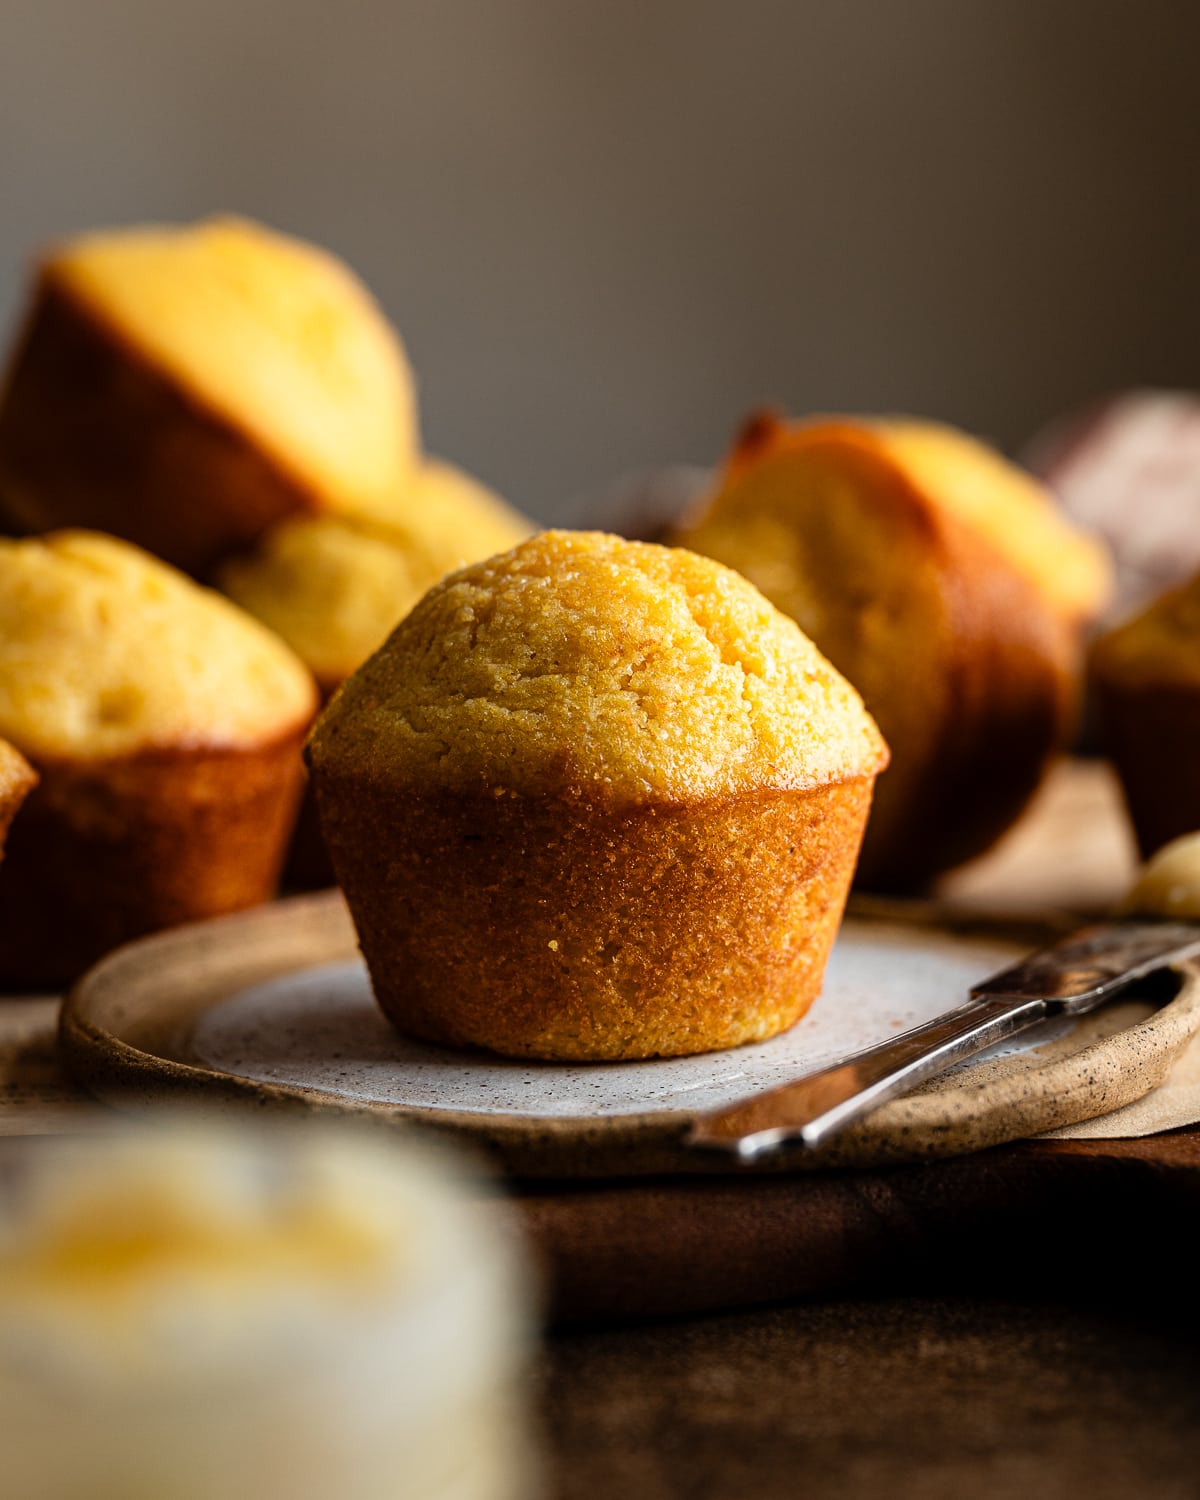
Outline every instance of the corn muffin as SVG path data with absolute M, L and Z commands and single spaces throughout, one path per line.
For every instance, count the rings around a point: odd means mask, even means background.
M 712 497 L 673 534 L 673 540 L 739 569 L 804 630 L 862 694 L 892 749 L 893 761 L 879 788 L 859 870 L 860 883 L 883 888 L 913 888 L 986 849 L 1018 816 L 1073 725 L 1082 627 L 1103 604 L 1110 574 L 1102 547 L 1066 522 L 1040 485 L 980 443 L 948 428 L 922 422 L 825 420 L 790 425 L 766 416 L 748 424 Z
M 59 526 L 89 526 L 126 538 L 196 574 L 292 514 L 385 512 L 417 461 L 414 384 L 402 345 L 369 295 L 344 265 L 319 249 L 244 221 L 221 217 L 188 227 L 143 227 L 90 234 L 53 249 L 42 261 L 24 329 L 12 359 L 0 408 L 0 504 L 12 529 L 36 532 Z
M 1141 853 L 1146 858 L 1173 839 L 1200 829 L 1200 578 L 1199 574 L 1186 585 L 1166 593 L 1141 614 L 1095 641 L 1089 663 L 1103 744 L 1117 768 Z
M 858 696 L 794 625 L 735 573 L 694 554 L 594 533 L 547 532 L 437 584 L 326 707 L 309 741 L 308 756 L 323 832 L 353 914 L 378 1000 L 393 1023 L 408 1035 L 522 1057 L 590 1061 L 686 1054 L 767 1038 L 793 1024 L 815 998 L 841 915 L 885 744 Z
M 290 520 L 271 530 L 254 553 L 230 561 L 218 574 L 218 582 L 228 595 L 280 635 L 312 670 L 325 699 L 377 648 L 428 587 L 455 568 L 508 548 L 535 530 L 533 524 L 479 482 L 445 461 L 426 459 L 418 467 L 387 521 L 326 516 Z M 310 796 L 304 797 L 284 872 L 287 884 L 301 888 L 330 884 L 334 878 Z
M 282 642 L 235 606 L 126 543 L 92 533 L 66 532 L 22 541 L 0 540 L 0 732 L 29 760 L 40 778 L 12 828 L 0 877 L 0 980 L 51 984 L 71 977 L 112 946 L 156 928 L 250 906 L 273 893 L 302 782 L 298 750 L 316 707 L 316 688 L 307 670 Z
M 369 520 L 330 516 L 288 520 L 268 533 L 254 553 L 229 561 L 218 573 L 219 584 L 229 596 L 281 636 L 311 669 L 325 694 L 330 694 L 364 662 L 429 587 L 454 569 L 512 546 L 535 530 L 532 524 L 484 486 L 447 462 L 429 459 L 421 463 L 388 519 Z
M 5 1500 L 324 1500 L 524 1500 L 541 1493 L 531 1461 L 526 1362 L 531 1342 L 528 1276 L 507 1215 L 441 1155 L 400 1140 L 315 1128 L 231 1132 L 158 1119 L 150 1129 L 92 1132 L 24 1153 L 0 1181 L 0 1424 Z

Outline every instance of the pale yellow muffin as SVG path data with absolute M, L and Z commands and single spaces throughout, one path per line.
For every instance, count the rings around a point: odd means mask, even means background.
M 416 1035 L 518 1055 L 589 1060 L 696 1052 L 765 1037 L 793 1023 L 815 997 L 845 898 L 876 774 L 886 762 L 887 748 L 857 695 L 798 629 L 734 572 L 686 552 L 589 533 L 549 532 L 450 577 L 432 589 L 324 711 L 307 752 L 323 829 L 354 916 L 377 995 L 394 1024 Z
M 419 463 L 387 515 L 388 522 L 415 557 L 420 557 L 428 570 L 440 569 L 437 578 L 457 567 L 508 549 L 537 529 L 533 522 L 475 477 L 444 459 L 428 456 Z
M 880 784 L 859 870 L 863 883 L 890 888 L 920 887 L 944 870 L 985 850 L 1018 816 L 1073 725 L 1083 626 L 1106 598 L 1109 571 L 1101 544 L 1068 523 L 1040 485 L 984 445 L 950 428 L 922 422 L 831 419 L 789 424 L 767 417 L 751 422 L 736 444 L 716 489 L 669 538 L 737 568 L 798 623 L 862 693 L 893 751 L 892 765 Z
M 122 535 L 195 572 L 248 543 L 289 513 L 384 513 L 416 464 L 418 445 L 414 387 L 403 346 L 366 290 L 339 260 L 315 247 L 238 218 L 218 218 L 190 226 L 146 226 L 89 234 L 55 248 L 43 259 L 27 323 L 12 360 L 0 413 L 0 495 L 10 522 L 27 530 L 83 524 Z
M 280 635 L 312 670 L 325 697 L 331 694 L 370 655 L 429 587 L 454 569 L 508 548 L 535 530 L 534 525 L 478 481 L 444 461 L 431 459 L 420 462 L 408 484 L 395 496 L 388 520 L 328 516 L 292 519 L 271 530 L 252 554 L 231 560 L 218 574 L 219 585 L 235 600 Z M 310 798 L 304 798 L 285 870 L 286 883 L 301 888 L 331 884 L 334 878 Z
M 531 1468 L 523 1365 L 529 1343 L 526 1277 L 507 1217 L 447 1160 L 405 1142 L 320 1129 L 229 1132 L 157 1119 L 153 1128 L 49 1142 L 6 1175 L 0 1195 L 0 1424 L 5 1500 L 213 1500 L 238 1494 L 262 1500 L 526 1500 L 538 1491 Z
M 0 539 L 0 732 L 34 759 L 105 758 L 152 748 L 203 745 L 230 748 L 261 745 L 263 738 L 302 721 L 314 709 L 311 675 L 275 635 L 214 591 L 203 588 L 133 546 L 96 533 L 62 532 L 35 539 Z
M 10 837 L 7 860 L 0 872 L 0 977 L 48 981 L 66 977 L 119 941 L 169 923 L 218 914 L 265 899 L 274 887 L 301 785 L 296 750 L 316 708 L 316 689 L 308 670 L 278 638 L 235 606 L 126 543 L 91 533 L 69 532 L 24 541 L 0 540 L 0 732 L 30 760 L 40 779 Z
M 1118 770 L 1141 852 L 1147 857 L 1173 839 L 1200 829 L 1200 614 L 1200 574 L 1183 587 L 1170 590 L 1138 615 L 1099 638 L 1091 649 L 1090 666 L 1102 739 Z
M 360 666 L 429 587 L 454 569 L 512 546 L 535 529 L 532 524 L 476 480 L 445 462 L 430 459 L 420 464 L 387 521 L 325 517 L 289 520 L 271 531 L 253 554 L 228 562 L 219 574 L 220 585 L 230 597 L 278 633 L 308 665 L 328 693 Z

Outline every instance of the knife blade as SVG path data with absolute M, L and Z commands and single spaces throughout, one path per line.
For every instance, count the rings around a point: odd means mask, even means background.
M 789 1142 L 813 1150 L 879 1105 L 973 1055 L 1052 1016 L 1087 1013 L 1152 972 L 1200 954 L 1200 922 L 1137 921 L 1125 919 L 1093 925 L 1031 955 L 974 986 L 966 1003 L 945 1015 L 804 1076 L 696 1117 L 684 1135 L 685 1144 L 700 1149 L 722 1151 L 748 1161 Z

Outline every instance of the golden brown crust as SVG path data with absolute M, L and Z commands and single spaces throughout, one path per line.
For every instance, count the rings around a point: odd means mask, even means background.
M 204 573 L 221 557 L 252 545 L 265 530 L 288 516 L 320 509 L 321 497 L 273 459 L 228 420 L 166 376 L 85 303 L 43 271 L 36 288 L 32 310 L 9 372 L 0 414 L 0 509 L 10 526 L 29 533 L 64 526 L 93 527 L 125 538 L 194 574 Z
M 158 928 L 211 917 L 257 904 L 273 895 L 301 788 L 300 728 L 253 749 L 160 749 L 102 761 L 45 763 L 38 767 L 40 779 L 13 828 L 0 874 L 0 984 L 51 984 L 70 980 L 112 947 Z
M 691 800 L 772 789 L 807 789 L 881 770 L 888 750 L 858 695 L 795 625 L 734 571 L 695 554 L 596 533 L 549 531 L 443 580 L 426 594 L 384 644 L 340 690 L 316 725 L 309 747 L 310 762 L 386 771 L 398 784 L 468 791 L 501 787 L 535 797 L 576 786 L 614 803 Z
M 926 736 L 900 749 L 888 734 L 884 708 L 869 703 L 893 747 L 896 781 L 885 772 L 877 790 L 877 809 L 867 830 L 858 877 L 860 885 L 885 889 L 921 888 L 938 874 L 986 851 L 1017 819 L 1042 781 L 1050 762 L 1068 741 L 1076 719 L 1079 645 L 1073 628 L 1048 608 L 1028 581 L 1005 565 L 988 543 L 949 517 L 937 517 L 936 544 L 947 633 L 929 659 L 900 668 L 902 691 L 916 695 L 929 688 L 925 676 L 941 676 L 940 714 L 930 713 Z
M 782 609 L 793 613 L 822 652 L 858 687 L 892 750 L 892 764 L 879 782 L 859 866 L 858 883 L 882 889 L 918 889 L 942 871 L 986 850 L 1019 815 L 1074 722 L 1078 651 L 1077 630 L 992 543 L 912 483 L 868 427 L 836 421 L 793 427 L 760 415 L 735 445 L 716 498 L 672 539 L 741 568 Z M 800 583 L 775 587 L 779 558 L 765 555 L 756 573 L 753 541 L 746 541 L 739 489 L 767 464 L 793 456 L 818 465 L 859 496 L 859 523 L 834 539 L 838 556 L 822 556 L 822 543 L 801 534 L 833 506 L 832 492 L 794 505 L 777 524 L 792 528 Z M 862 580 L 881 565 L 912 570 L 892 580 L 883 603 Z M 812 619 L 801 612 L 811 600 Z
M 442 1043 L 481 1046 L 510 1056 L 589 1061 L 694 1053 L 766 1038 L 794 1024 L 815 998 L 844 904 L 871 795 L 870 776 L 805 791 L 775 791 L 694 802 L 599 807 L 568 798 L 394 790 L 385 800 L 378 788 L 326 766 L 314 780 L 321 820 L 337 874 L 350 902 L 379 1003 L 400 1031 Z

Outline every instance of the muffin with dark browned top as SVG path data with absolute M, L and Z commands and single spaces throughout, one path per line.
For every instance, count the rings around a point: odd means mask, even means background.
M 795 626 L 736 573 L 691 553 L 589 533 L 549 532 L 452 576 L 431 590 L 325 710 L 309 742 L 309 761 L 326 841 L 354 915 L 378 999 L 393 1023 L 410 1035 L 517 1056 L 595 1061 L 691 1053 L 763 1039 L 793 1024 L 815 998 L 841 914 L 885 745 L 859 697 Z

